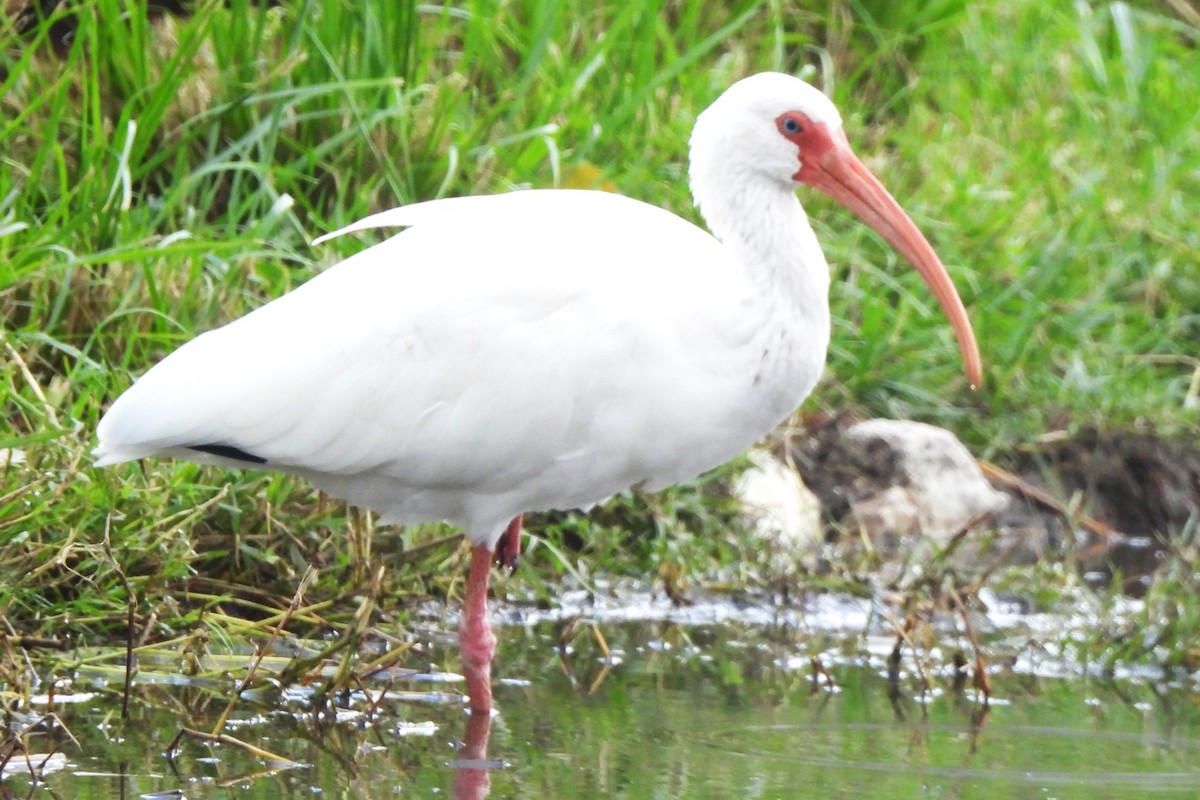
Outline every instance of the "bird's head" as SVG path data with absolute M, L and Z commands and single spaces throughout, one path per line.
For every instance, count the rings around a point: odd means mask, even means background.
M 892 196 L 854 154 L 843 130 L 841 117 L 833 103 L 815 87 L 795 77 L 779 73 L 760 73 L 734 83 L 697 118 L 691 141 L 692 181 L 697 193 L 701 184 L 726 186 L 725 192 L 747 192 L 747 186 L 729 186 L 750 181 L 779 187 L 790 193 L 798 184 L 808 184 L 842 204 L 867 223 L 913 265 L 931 289 L 955 331 L 970 385 L 976 388 L 982 381 L 982 366 L 974 334 L 960 298 L 932 246 Z
M 804 160 L 826 150 L 837 136 L 843 137 L 841 115 L 828 97 L 811 85 L 793 76 L 780 73 L 761 73 L 741 80 L 731 86 L 697 118 L 691 141 L 693 163 L 711 161 L 736 165 L 751 174 L 789 188 L 798 180 Z

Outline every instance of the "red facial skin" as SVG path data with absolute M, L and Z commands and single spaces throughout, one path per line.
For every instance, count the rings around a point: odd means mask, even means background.
M 831 132 L 827 123 L 815 121 L 800 111 L 788 111 L 776 118 L 776 127 L 783 137 L 797 146 L 800 168 L 793 176 L 794 180 L 813 186 L 848 208 L 874 229 L 912 264 L 928 285 L 953 327 L 963 359 L 965 372 L 972 388 L 978 388 L 982 381 L 982 363 L 974 333 L 961 300 L 943 265 L 927 240 L 891 195 L 853 153 L 843 131 L 839 128 Z

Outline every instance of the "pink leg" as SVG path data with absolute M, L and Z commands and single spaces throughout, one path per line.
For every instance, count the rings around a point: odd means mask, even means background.
M 515 570 L 520 552 L 521 544 L 522 515 L 517 515 L 509 524 L 499 540 L 494 554 L 496 563 L 511 570 Z
M 487 621 L 487 604 L 488 582 L 492 556 L 490 548 L 484 543 L 473 548 L 470 571 L 459 631 L 461 656 L 467 687 L 470 708 L 474 712 L 489 713 L 492 707 L 490 668 L 494 657 L 496 640 Z

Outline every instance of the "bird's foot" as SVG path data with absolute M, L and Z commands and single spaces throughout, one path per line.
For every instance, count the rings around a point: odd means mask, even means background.
M 512 571 L 516 569 L 521 547 L 522 515 L 517 515 L 509 524 L 497 543 L 494 554 L 495 563 Z

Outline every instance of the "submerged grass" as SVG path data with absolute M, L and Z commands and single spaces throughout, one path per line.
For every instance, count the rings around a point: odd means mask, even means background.
M 686 144 L 693 118 L 732 80 L 769 68 L 802 74 L 833 94 L 859 151 L 930 236 L 962 290 L 980 336 L 989 378 L 982 392 L 967 393 L 948 331 L 917 280 L 860 224 L 812 193 L 803 196 L 833 266 L 835 336 L 826 380 L 807 406 L 927 420 L 951 427 L 992 461 L 1048 432 L 1142 426 L 1170 435 L 1195 436 L 1200 395 L 1200 235 L 1194 217 L 1200 190 L 1200 31 L 1150 3 L 840 2 L 809 8 L 768 0 L 707 4 L 643 1 L 581 7 L 560 2 L 362 3 L 310 0 L 267 9 L 247 0 L 199 4 L 187 18 L 162 17 L 140 0 L 63 3 L 20 32 L 7 17 L 0 28 L 0 593 L 0 615 L 11 631 L 80 643 L 125 634 L 131 605 L 139 638 L 153 640 L 207 627 L 220 637 L 237 631 L 228 619 L 277 620 L 311 564 L 320 572 L 307 597 L 324 611 L 291 618 L 309 634 L 348 629 L 356 612 L 354 594 L 419 595 L 456 595 L 461 581 L 453 532 L 438 526 L 387 532 L 290 478 L 161 461 L 98 471 L 89 466 L 94 427 L 103 409 L 135 377 L 176 346 L 289 290 L 361 244 L 347 240 L 311 249 L 308 240 L 372 211 L 425 198 L 527 187 L 606 185 L 695 219 L 686 187 Z M 533 594 L 548 593 L 557 575 L 680 567 L 683 573 L 760 580 L 758 544 L 733 525 L 730 505 L 710 480 L 649 497 L 627 494 L 599 513 L 548 515 L 519 578 Z M 1197 635 L 1193 577 L 1176 570 L 1177 623 Z M 583 555 L 560 555 L 583 541 Z

